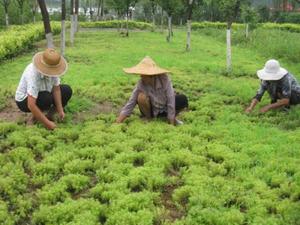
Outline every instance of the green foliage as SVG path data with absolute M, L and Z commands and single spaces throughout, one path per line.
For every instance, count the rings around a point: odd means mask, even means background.
M 32 217 L 33 224 L 50 224 L 73 224 L 71 225 L 79 224 L 94 225 L 99 224 L 99 219 L 105 217 L 105 213 L 103 207 L 96 201 L 92 199 L 80 199 L 76 201 L 70 199 L 62 203 L 52 206 L 48 206 L 44 205 L 40 206 L 39 210 L 33 214 L 33 219 Z
M 27 50 L 31 48 L 33 43 L 40 40 L 44 38 L 44 29 L 42 24 L 28 24 L 30 25 L 18 26 L 12 26 L 7 29 L 3 31 L 1 31 L 0 42 L 0 60 L 8 59 L 17 55 L 25 50 Z M 52 31 L 55 35 L 56 34 L 60 33 L 60 27 L 59 23 L 52 23 Z
M 63 78 L 63 82 L 71 85 L 75 93 L 67 110 L 66 119 L 55 132 L 49 132 L 39 125 L 27 126 L 13 122 L 0 122 L 0 224 L 79 224 L 109 224 L 113 225 L 160 224 L 194 225 L 239 224 L 297 224 L 299 220 L 300 175 L 299 170 L 299 144 L 300 138 L 299 107 L 292 107 L 288 113 L 277 111 L 262 115 L 256 111 L 250 115 L 245 115 L 244 109 L 254 95 L 259 85 L 255 72 L 263 66 L 272 45 L 265 42 L 267 33 L 280 43 L 299 34 L 285 31 L 257 29 L 261 36 L 252 35 L 252 40 L 266 45 L 263 51 L 258 51 L 250 41 L 242 42 L 242 27 L 233 30 L 234 70 L 231 76 L 223 76 L 225 55 L 224 30 L 211 28 L 201 29 L 193 34 L 193 51 L 184 54 L 186 32 L 178 30 L 173 43 L 165 44 L 160 33 L 150 32 L 135 32 L 130 39 L 121 38 L 113 31 L 100 31 L 79 32 L 76 37 L 76 47 L 67 49 L 66 56 L 70 64 L 69 72 Z M 136 64 L 146 53 L 155 59 L 159 65 L 172 71 L 171 78 L 176 91 L 188 95 L 191 108 L 178 116 L 186 123 L 179 127 L 174 127 L 159 119 L 149 122 L 140 119 L 138 108 L 124 124 L 114 124 L 116 114 L 129 97 L 139 77 L 122 74 L 122 68 Z M 15 59 L 1 64 L 0 91 L 12 99 L 21 73 L 32 57 L 34 50 Z M 298 63 L 293 63 L 284 56 L 279 58 L 282 65 L 292 71 L 299 78 L 300 68 Z M 259 107 L 269 102 L 266 95 Z M 82 119 L 87 113 L 90 117 Z
M 119 28 L 120 26 L 124 26 L 126 25 L 126 21 L 122 20 L 115 20 L 111 21 L 107 21 L 89 22 L 80 22 L 80 26 L 84 28 Z M 129 29 L 136 29 L 145 30 L 149 30 L 153 29 L 153 25 L 148 23 L 131 21 L 128 21 L 128 25 Z
M 169 16 L 172 16 L 174 13 L 182 8 L 183 8 L 182 1 L 180 0 L 159 0 L 158 2 L 161 7 L 162 7 L 164 11 L 166 11 Z
M 192 23 L 192 29 L 195 30 L 210 28 L 219 29 L 225 29 L 227 28 L 227 24 L 223 22 L 210 22 L 207 21 L 203 22 L 196 22 Z M 244 24 L 234 23 L 232 26 L 233 29 L 237 29 L 244 28 L 245 26 Z

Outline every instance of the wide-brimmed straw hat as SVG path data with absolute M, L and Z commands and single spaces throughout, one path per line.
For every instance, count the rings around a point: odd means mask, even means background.
M 270 81 L 275 80 L 279 80 L 285 76 L 288 72 L 287 70 L 281 67 L 279 62 L 276 60 L 272 59 L 268 61 L 267 61 L 264 68 L 261 70 L 257 71 L 257 74 L 260 79 Z
M 131 68 L 125 68 L 123 69 L 125 73 L 131 74 L 144 75 L 150 76 L 159 75 L 163 74 L 170 73 L 170 71 L 163 69 L 156 65 L 156 63 L 148 56 L 146 56 L 139 64 Z
M 33 58 L 33 63 L 38 72 L 46 76 L 52 77 L 56 77 L 61 76 L 67 71 L 68 66 L 66 60 L 57 52 L 53 49 L 49 48 L 44 51 L 45 52 L 40 52 L 36 54 Z

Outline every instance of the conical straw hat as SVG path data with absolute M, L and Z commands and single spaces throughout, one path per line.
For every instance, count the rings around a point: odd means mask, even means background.
M 152 76 L 155 75 L 159 75 L 163 74 L 170 73 L 170 71 L 163 69 L 157 66 L 155 62 L 148 56 L 147 56 L 137 65 L 133 67 L 129 68 L 125 68 L 123 69 L 125 73 L 131 74 L 144 75 Z

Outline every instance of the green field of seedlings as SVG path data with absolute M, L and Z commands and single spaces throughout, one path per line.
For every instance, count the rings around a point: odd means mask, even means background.
M 260 86 L 255 72 L 264 66 L 271 50 L 260 51 L 255 44 L 233 44 L 233 72 L 229 76 L 226 72 L 226 45 L 220 36 L 198 31 L 193 33 L 191 53 L 185 52 L 186 33 L 182 30 L 175 30 L 172 43 L 165 42 L 165 34 L 147 31 L 131 32 L 129 38 L 122 37 L 115 31 L 86 31 L 76 34 L 75 45 L 66 49 L 66 57 L 69 63 L 69 70 L 61 82 L 72 85 L 74 95 L 67 109 L 66 119 L 57 130 L 50 132 L 39 125 L 25 126 L 22 118 L 13 122 L 1 117 L 1 112 L 8 111 L 12 104 L 15 90 L 24 68 L 31 60 L 34 50 L 0 64 L 0 128 L 0 224 L 69 225 L 168 225 L 300 225 L 300 107 L 294 107 L 288 112 L 280 110 L 261 115 L 257 109 L 251 115 L 245 115 L 244 110 Z M 114 123 L 120 109 L 129 97 L 138 77 L 124 74 L 122 68 L 135 65 L 146 55 L 151 56 L 160 66 L 174 72 L 170 76 L 177 92 L 186 94 L 190 101 L 190 108 L 178 117 L 184 121 L 184 126 L 174 127 L 161 120 L 147 122 L 140 119 L 138 108 L 124 124 Z M 275 55 L 282 65 L 300 79 L 300 65 L 284 55 Z M 267 94 L 259 106 L 269 102 Z M 35 44 L 40 51 L 45 42 Z M 286 36 L 279 36 L 283 43 Z M 55 44 L 59 47 L 59 36 Z

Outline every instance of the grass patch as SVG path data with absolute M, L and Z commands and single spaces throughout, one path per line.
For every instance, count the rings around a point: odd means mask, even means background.
M 262 115 L 255 112 L 248 116 L 243 111 L 257 89 L 259 82 L 255 75 L 256 70 L 261 68 L 267 57 L 246 45 L 233 47 L 234 72 L 229 76 L 222 75 L 226 67 L 226 44 L 202 33 L 194 33 L 191 53 L 184 52 L 186 32 L 176 31 L 172 43 L 165 43 L 165 35 L 153 32 L 133 32 L 130 38 L 123 38 L 115 31 L 77 33 L 75 47 L 67 49 L 67 57 L 70 63 L 70 69 L 61 82 L 70 84 L 74 90 L 74 95 L 69 106 L 66 120 L 55 132 L 49 132 L 38 125 L 29 127 L 11 122 L 0 122 L 0 222 L 8 224 L 102 224 L 111 225 L 134 224 L 169 224 L 175 221 L 179 224 L 212 224 L 216 225 L 233 224 L 299 224 L 300 157 L 299 150 L 300 133 L 299 124 L 299 107 L 295 107 L 288 113 L 277 111 Z M 146 55 L 153 57 L 159 65 L 173 71 L 171 77 L 176 90 L 187 95 L 190 100 L 190 110 L 180 115 L 186 125 L 179 127 L 173 127 L 159 120 L 148 123 L 141 121 L 137 109 L 131 118 L 123 124 L 114 124 L 117 112 L 129 97 L 138 77 L 123 74 L 122 68 L 134 65 Z M 22 71 L 31 60 L 32 54 L 26 54 L 0 65 L 0 103 L 3 108 L 13 96 Z M 92 111 L 96 105 L 110 104 L 113 112 Z M 93 112 L 88 118 L 75 122 L 77 112 Z M 300 71 L 299 64 L 285 63 L 297 75 Z M 261 104 L 268 102 L 266 97 Z

